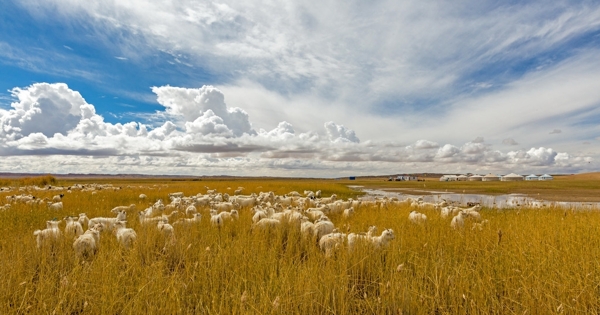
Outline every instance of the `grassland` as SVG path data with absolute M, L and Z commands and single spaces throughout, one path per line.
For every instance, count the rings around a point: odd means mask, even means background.
M 138 231 L 138 242 L 132 250 L 126 251 L 119 247 L 113 234 L 103 233 L 99 253 L 90 263 L 82 264 L 74 257 L 71 240 L 65 239 L 37 251 L 33 231 L 44 227 L 46 220 L 86 212 L 90 217 L 107 216 L 114 206 L 136 203 L 141 210 L 151 201 L 167 198 L 168 192 L 183 191 L 187 196 L 206 191 L 205 186 L 226 192 L 245 186 L 245 193 L 271 191 L 281 194 L 294 190 L 322 190 L 325 196 L 334 193 L 343 198 L 356 197 L 357 192 L 348 189 L 345 181 L 323 180 L 220 180 L 212 181 L 125 180 L 112 183 L 123 188 L 116 191 L 102 190 L 94 194 L 75 191 L 65 196 L 63 212 L 52 212 L 41 206 L 14 204 L 10 210 L 0 212 L 0 314 L 257 314 L 412 314 L 587 314 L 600 312 L 600 213 L 596 211 L 576 211 L 555 209 L 511 211 L 484 208 L 481 213 L 491 223 L 483 230 L 451 230 L 448 219 L 443 219 L 433 210 L 422 211 L 429 217 L 427 224 L 420 226 L 409 224 L 407 217 L 411 209 L 407 207 L 360 208 L 354 217 L 346 221 L 334 215 L 331 220 L 344 232 L 364 232 L 369 225 L 394 229 L 397 238 L 387 248 L 380 250 L 364 247 L 350 253 L 342 249 L 333 258 L 326 258 L 312 241 L 303 239 L 297 230 L 289 226 L 265 232 L 250 230 L 251 214 L 249 210 L 241 211 L 239 220 L 217 229 L 209 225 L 207 212 L 199 226 L 176 230 L 177 241 L 174 246 L 164 248 L 164 241 L 154 227 L 140 227 L 135 212 L 129 212 L 128 226 Z M 51 197 L 56 192 L 32 191 L 38 198 Z M 148 202 L 138 200 L 139 193 L 148 195 Z M 592 180 L 580 188 L 596 187 Z M 63 181 L 57 185 L 68 185 L 72 183 Z M 1 203 L 7 193 L 0 193 Z M 550 185 L 545 189 L 559 190 Z M 563 190 L 570 185 L 563 183 Z

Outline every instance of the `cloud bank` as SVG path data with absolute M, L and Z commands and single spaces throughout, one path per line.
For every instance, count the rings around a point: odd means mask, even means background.
M 127 173 L 213 175 L 217 174 L 236 175 L 309 176 L 324 177 L 428 171 L 451 172 L 466 171 L 484 173 L 488 171 L 512 171 L 533 172 L 537 169 L 563 171 L 586 169 L 593 160 L 589 157 L 569 154 L 542 147 L 506 152 L 497 151 L 481 137 L 463 144 L 441 144 L 425 139 L 414 139 L 412 143 L 403 144 L 392 141 L 380 142 L 360 139 L 354 130 L 332 121 L 323 121 L 321 129 L 298 133 L 293 125 L 285 121 L 278 123 L 272 130 L 254 129 L 250 115 L 241 108 L 229 106 L 223 93 L 215 87 L 185 88 L 165 86 L 151 88 L 163 109 L 155 114 L 164 119 L 155 127 L 140 122 L 108 123 L 97 113 L 94 105 L 87 103 L 80 93 L 71 89 L 64 83 L 37 83 L 27 87 L 11 89 L 13 101 L 9 110 L 0 110 L 0 154 L 3 160 L 0 171 L 24 172 L 83 173 Z M 518 145 L 510 139 L 508 145 Z

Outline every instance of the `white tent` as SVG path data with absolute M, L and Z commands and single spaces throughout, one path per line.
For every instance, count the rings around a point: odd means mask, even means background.
M 468 179 L 469 178 L 465 175 L 459 175 L 458 177 L 457 175 L 457 180 L 460 181 L 467 181 Z
M 501 181 L 521 181 L 523 180 L 523 176 L 513 173 L 506 175 L 501 178 Z
M 479 175 L 473 175 L 471 176 L 470 176 L 468 180 L 471 181 L 482 181 L 483 176 Z
M 494 174 L 490 173 L 482 177 L 482 181 L 500 181 L 500 177 Z
M 526 175 L 525 180 L 529 181 L 533 180 L 537 180 L 539 179 L 538 176 L 534 175 L 536 174 L 532 174 L 527 176 Z
M 538 177 L 540 178 L 537 179 L 542 180 L 553 180 L 553 177 L 551 175 L 545 174 Z
M 443 175 L 440 179 L 440 181 L 457 181 L 457 176 L 455 175 Z

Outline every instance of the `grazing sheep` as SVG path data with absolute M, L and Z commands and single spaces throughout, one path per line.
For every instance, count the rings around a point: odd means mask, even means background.
M 409 215 L 409 221 L 412 223 L 417 224 L 421 224 L 426 222 L 427 218 L 425 214 L 420 213 L 416 211 L 412 211 Z
M 373 244 L 377 248 L 381 248 L 386 246 L 390 241 L 395 239 L 395 235 L 393 230 L 391 229 L 385 229 L 380 236 L 372 237 L 371 240 Z
M 320 249 L 324 252 L 326 257 L 331 257 L 334 251 L 340 248 L 343 244 L 346 239 L 346 234 L 342 233 L 331 233 L 323 236 L 319 241 L 319 245 Z
M 158 230 L 162 233 L 166 240 L 166 242 L 165 246 L 168 245 L 173 245 L 175 242 L 175 235 L 173 226 L 169 224 L 167 220 L 164 219 L 157 222 L 157 226 Z
M 472 230 L 477 230 L 482 231 L 485 225 L 486 225 L 490 222 L 488 220 L 484 220 L 478 223 L 473 223 Z
M 243 187 L 239 187 L 238 189 L 234 191 L 234 195 L 240 195 L 244 189 Z
M 126 228 L 126 221 L 117 221 L 114 225 L 113 233 L 114 233 L 116 237 L 118 242 L 126 249 L 131 248 L 135 242 L 137 238 L 137 234 L 134 230 L 130 228 Z
M 475 221 L 475 222 L 479 222 L 482 221 L 482 218 L 480 213 L 476 211 L 465 211 L 466 215 L 467 213 L 467 218 L 469 218 Z
M 344 219 L 348 219 L 352 216 L 353 216 L 355 212 L 353 207 L 351 207 L 349 208 L 344 210 L 342 216 Z
M 80 213 L 79 215 L 78 222 L 81 224 L 82 228 L 85 223 L 88 227 L 89 229 L 89 219 L 86 214 L 87 213 Z
M 451 222 L 451 227 L 454 229 L 460 229 L 464 227 L 464 222 L 467 216 L 467 215 L 464 211 L 460 211 L 456 216 L 454 216 Z
M 334 229 L 334 226 L 332 222 L 327 217 L 323 217 L 318 220 L 318 221 L 314 223 L 314 230 L 313 237 L 316 238 L 317 242 L 325 235 L 332 233 Z
M 99 245 L 100 233 L 103 229 L 103 225 L 101 223 L 94 226 L 89 229 L 82 235 L 77 238 L 73 243 L 73 247 L 78 257 L 87 260 L 93 257 L 97 252 Z
M 275 228 L 280 226 L 281 224 L 280 220 L 269 218 L 264 218 L 257 222 L 252 225 L 252 229 L 256 228 L 263 229 Z
M 130 206 L 119 206 L 115 207 L 111 210 L 111 214 L 112 213 L 116 214 L 121 211 L 133 210 L 131 211 L 135 210 L 136 206 L 135 204 L 131 204 Z
M 314 225 L 312 222 L 308 221 L 305 221 L 301 223 L 301 234 L 303 237 L 304 238 L 309 238 L 313 236 L 314 234 Z
M 75 221 L 74 217 L 68 216 L 64 218 L 64 219 L 66 223 L 65 230 L 65 235 L 69 236 L 73 236 L 77 237 L 83 234 L 84 233 L 83 229 L 82 224 L 79 220 Z
M 42 247 L 46 242 L 56 241 L 60 237 L 61 233 L 58 226 L 61 221 L 46 221 L 46 229 L 34 231 L 33 235 L 36 236 L 36 241 L 38 249 Z
M 252 218 L 253 223 L 255 223 L 263 219 L 268 217 L 266 212 L 264 210 L 260 209 L 254 209 L 254 214 Z
M 175 198 L 179 198 L 184 197 L 184 193 L 182 192 L 177 192 L 173 193 L 169 193 L 168 195 L 171 200 L 173 200 Z
M 223 226 L 223 220 L 222 216 L 218 214 L 216 210 L 212 210 L 210 211 L 211 217 L 210 222 L 212 226 L 214 226 L 220 228 Z
M 191 205 L 187 207 L 185 211 L 186 215 L 186 216 L 190 216 L 196 214 L 197 212 L 197 208 L 193 205 Z
M 58 211 L 62 211 L 63 209 L 63 203 L 61 202 L 51 203 L 53 202 L 48 202 L 47 205 L 49 210 Z
M 109 231 L 112 231 L 114 224 L 118 221 L 125 221 L 126 219 L 126 212 L 124 211 L 119 211 L 116 217 L 112 218 L 100 217 L 93 218 L 89 220 L 88 225 L 89 226 L 93 226 L 99 223 L 102 223 L 105 229 Z
M 363 234 L 350 233 L 347 238 L 348 238 L 348 251 L 352 251 L 357 243 L 362 242 L 371 242 L 371 240 L 373 236 L 377 231 L 377 227 L 375 226 L 369 226 L 368 230 L 366 234 L 367 235 Z
M 317 198 L 321 198 L 321 190 L 317 190 L 315 193 L 315 197 Z
M 144 200 L 148 197 L 144 194 L 140 194 L 139 197 L 139 199 Z
M 55 202 L 60 202 L 64 196 L 64 194 L 61 194 L 53 196 L 52 201 Z
M 199 213 L 195 213 L 192 218 L 183 218 L 175 222 L 174 221 L 174 225 L 188 225 L 200 223 L 202 215 Z

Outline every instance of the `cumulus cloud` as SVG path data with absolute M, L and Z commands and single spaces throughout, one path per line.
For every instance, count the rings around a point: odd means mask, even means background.
M 18 139 L 32 133 L 40 133 L 46 136 L 51 136 L 57 133 L 66 134 L 66 132 L 75 127 L 81 118 L 81 112 L 80 107 L 86 103 L 82 96 L 77 92 L 69 89 L 66 84 L 62 83 L 51 84 L 43 83 L 37 83 L 25 89 L 15 88 L 11 90 L 11 95 L 19 101 L 11 102 L 12 109 L 5 111 L 0 111 L 0 124 L 1 128 L 0 133 L 0 137 L 4 137 L 10 139 Z
M 329 121 L 324 124 L 325 128 L 330 140 L 333 142 L 344 142 L 359 143 L 360 141 L 353 130 L 349 129 L 342 125 L 336 125 L 333 121 Z
M 166 112 L 177 119 L 182 119 L 185 123 L 190 122 L 188 131 L 199 133 L 204 135 L 214 133 L 224 135 L 229 134 L 238 137 L 245 133 L 250 134 L 256 134 L 250 123 L 248 114 L 243 110 L 236 107 L 232 108 L 228 108 L 225 102 L 225 98 L 222 92 L 213 86 L 204 86 L 197 89 L 166 86 L 153 87 L 152 90 L 157 96 L 157 101 L 166 108 Z
M 230 108 L 225 104 L 223 93 L 213 87 L 205 86 L 198 89 L 188 89 L 169 87 L 154 88 L 159 101 L 166 109 L 156 117 L 165 117 L 161 125 L 153 128 L 141 122 L 110 123 L 97 113 L 94 105 L 87 103 L 79 93 L 70 89 L 64 84 L 39 84 L 12 90 L 14 101 L 9 110 L 0 111 L 2 130 L 0 134 L 0 154 L 4 158 L 0 171 L 23 171 L 23 163 L 28 164 L 28 171 L 111 173 L 121 172 L 157 174 L 225 174 L 254 175 L 258 174 L 288 176 L 331 176 L 343 174 L 361 174 L 386 173 L 399 167 L 420 171 L 443 171 L 455 164 L 479 170 L 517 170 L 530 167 L 547 167 L 567 170 L 594 167 L 593 159 L 556 151 L 550 148 L 540 147 L 524 151 L 501 152 L 484 143 L 482 137 L 463 144 L 442 144 L 421 138 L 408 146 L 395 142 L 360 141 L 355 132 L 343 125 L 329 121 L 324 123 L 324 130 L 298 133 L 290 122 L 282 121 L 273 129 L 253 131 L 250 116 L 240 108 Z M 31 125 L 30 121 L 39 121 L 51 109 L 57 112 L 48 119 L 57 125 L 53 128 Z M 38 155 L 45 155 L 44 163 L 39 163 Z

